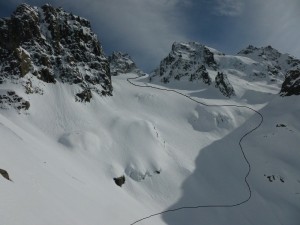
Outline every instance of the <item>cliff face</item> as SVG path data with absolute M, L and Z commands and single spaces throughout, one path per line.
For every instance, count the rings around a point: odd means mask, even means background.
M 54 83 L 59 82 L 79 85 L 83 91 L 92 90 L 102 95 L 112 95 L 112 88 L 109 64 L 96 35 L 91 30 L 90 22 L 85 19 L 71 14 L 64 11 L 60 8 L 54 8 L 49 5 L 45 5 L 40 8 L 30 6 L 26 4 L 22 4 L 16 10 L 10 18 L 0 19 L 0 83 L 19 80 L 21 78 L 27 79 L 31 75 L 46 83 Z
M 141 76 L 145 75 L 145 73 L 137 67 L 135 63 L 129 54 L 120 52 L 113 52 L 111 56 L 108 57 L 108 58 L 110 65 L 110 71 L 112 76 L 115 76 L 126 73 L 133 73 L 139 76 Z
M 285 96 L 300 95 L 300 70 L 292 70 L 288 72 L 284 81 L 282 85 L 281 91 L 280 94 L 281 96 Z

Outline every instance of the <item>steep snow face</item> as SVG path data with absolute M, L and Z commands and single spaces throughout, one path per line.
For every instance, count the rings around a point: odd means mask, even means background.
M 37 86 L 32 85 L 31 78 L 34 76 L 46 84 L 60 82 L 79 85 L 84 90 L 91 89 L 103 95 L 112 95 L 112 88 L 108 61 L 104 55 L 102 48 L 96 36 L 91 30 L 90 23 L 85 19 L 71 14 L 64 11 L 60 8 L 54 8 L 49 5 L 45 5 L 40 8 L 30 6 L 26 4 L 22 4 L 16 10 L 10 18 L 0 19 L 0 77 L 1 83 L 8 82 L 17 82 L 21 81 L 28 84 L 23 87 L 33 93 Z
M 109 56 L 109 60 L 110 66 L 111 75 L 115 76 L 119 74 L 129 73 L 134 72 L 139 73 L 143 74 L 142 73 L 137 67 L 135 63 L 127 53 L 117 52 L 113 52 L 111 56 Z

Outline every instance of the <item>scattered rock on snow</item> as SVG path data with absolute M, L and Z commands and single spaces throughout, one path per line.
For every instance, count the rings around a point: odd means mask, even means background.
M 29 101 L 24 100 L 24 99 L 15 93 L 15 91 L 10 90 L 4 91 L 6 90 L 0 90 L 0 108 L 5 109 L 13 108 L 17 110 L 28 110 L 30 106 L 30 105 Z
M 116 184 L 117 185 L 121 187 L 125 182 L 125 177 L 123 174 L 123 176 L 115 178 L 114 179 L 114 180 Z
M 0 173 L 5 179 L 10 180 L 8 172 L 6 170 L 0 169 Z
M 284 124 L 277 124 L 276 127 L 286 127 L 286 125 Z

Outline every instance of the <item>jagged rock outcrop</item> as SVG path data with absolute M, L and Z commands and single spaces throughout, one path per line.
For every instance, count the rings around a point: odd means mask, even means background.
M 92 98 L 92 94 L 91 90 L 87 89 L 85 90 L 84 90 L 81 92 L 76 94 L 76 100 L 82 102 L 90 102 Z
M 170 79 L 174 79 L 179 80 L 183 77 L 188 77 L 192 80 L 202 77 L 199 75 L 200 69 L 201 71 L 202 66 L 215 70 L 217 69 L 217 64 L 214 58 L 214 54 L 210 50 L 210 49 L 205 46 L 195 42 L 183 43 L 179 43 L 175 42 L 172 46 L 172 50 L 166 58 L 162 60 L 159 67 L 155 70 L 154 75 L 160 77 L 162 82 L 167 83 Z
M 138 70 L 135 63 L 127 53 L 117 52 L 113 52 L 111 56 L 109 56 L 109 60 L 110 66 L 111 75 L 115 76 L 121 73 L 127 73 L 134 72 Z
M 119 177 L 113 178 L 116 184 L 117 185 L 121 187 L 122 187 L 123 184 L 125 184 L 125 176 L 124 175 Z
M 196 82 L 200 81 L 205 84 L 214 86 L 219 89 L 224 96 L 229 97 L 236 95 L 241 96 L 243 93 L 236 92 L 227 78 L 233 76 L 248 82 L 257 81 L 267 82 L 267 84 L 278 86 L 283 82 L 286 72 L 291 71 L 300 70 L 300 60 L 293 57 L 288 54 L 283 54 L 270 46 L 258 48 L 251 45 L 245 49 L 240 51 L 237 55 L 227 55 L 214 49 L 195 42 L 184 42 L 182 43 L 173 43 L 171 51 L 167 57 L 162 60 L 158 68 L 153 72 L 149 78 L 150 82 L 164 82 L 167 86 L 169 82 L 185 81 Z M 193 84 L 192 88 L 196 88 Z M 204 90 L 204 86 L 200 87 Z
M 46 83 L 53 83 L 60 82 L 80 85 L 83 90 L 92 90 L 102 95 L 112 95 L 112 87 L 110 73 L 109 63 L 96 36 L 91 30 L 90 22 L 85 19 L 66 12 L 60 8 L 55 8 L 47 4 L 40 8 L 36 7 L 32 7 L 26 4 L 20 4 L 10 18 L 0 19 L 0 83 L 18 80 L 30 75 Z
M 201 80 L 206 84 L 210 85 L 212 82 L 212 81 L 207 71 L 205 66 L 203 65 L 199 67 L 200 68 L 196 70 L 195 73 L 190 75 L 190 79 L 188 80 L 192 81 L 197 80 L 195 79 Z
M 29 101 L 24 100 L 23 98 L 16 94 L 16 92 L 12 90 L 0 90 L 0 108 L 2 109 L 6 109 L 13 108 L 17 110 L 17 111 L 24 110 L 28 110 L 30 106 L 30 105 Z
M 215 79 L 215 87 L 217 87 L 221 92 L 224 96 L 228 97 L 235 96 L 235 92 L 232 86 L 227 77 L 227 75 L 219 71 Z
M 288 72 L 284 81 L 282 85 L 282 87 L 280 93 L 281 96 L 287 96 L 296 95 L 300 95 L 300 70 L 292 70 Z

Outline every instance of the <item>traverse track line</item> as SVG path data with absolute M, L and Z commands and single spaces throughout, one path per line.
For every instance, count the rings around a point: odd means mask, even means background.
M 231 208 L 239 206 L 244 204 L 250 200 L 252 196 L 252 192 L 251 187 L 247 180 L 248 177 L 251 171 L 251 165 L 244 151 L 242 144 L 243 139 L 250 134 L 256 130 L 262 125 L 264 118 L 262 114 L 256 110 L 250 107 L 241 105 L 229 104 L 207 104 L 199 101 L 187 95 L 175 90 L 163 88 L 156 87 L 148 85 L 141 85 L 133 83 L 131 80 L 135 80 L 141 77 L 136 77 L 132 78 L 127 78 L 127 81 L 132 85 L 137 87 L 148 88 L 154 89 L 162 91 L 173 92 L 189 99 L 190 100 L 207 107 L 214 107 L 219 106 L 228 107 L 245 108 L 254 112 L 258 115 L 260 116 L 260 121 L 258 125 L 252 129 L 250 130 L 241 137 L 238 144 L 243 155 L 243 157 L 248 167 L 248 170 L 245 176 L 244 180 L 247 186 L 249 195 L 243 201 L 231 204 L 218 204 L 206 205 L 186 206 L 180 207 L 159 212 L 137 220 L 129 225 L 133 225 L 150 218 L 153 217 L 167 213 L 172 212 L 183 210 L 195 209 L 200 208 Z

